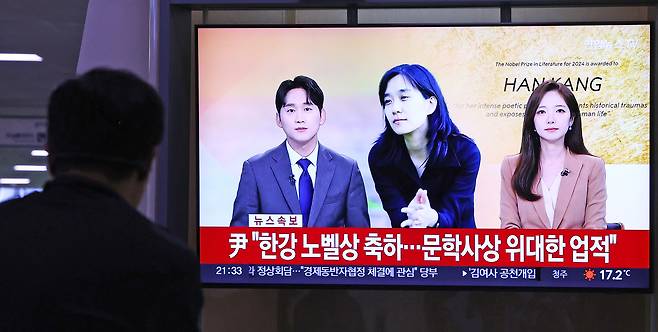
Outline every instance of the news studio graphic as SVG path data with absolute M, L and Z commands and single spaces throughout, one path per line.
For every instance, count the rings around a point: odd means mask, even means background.
M 245 284 L 323 284 L 346 285 L 439 285 L 444 286 L 467 285 L 498 286 L 643 288 L 649 280 L 648 248 L 638 247 L 637 243 L 648 243 L 648 233 L 633 231 L 516 230 L 518 231 L 457 229 L 427 231 L 410 229 L 319 229 L 285 228 L 212 227 L 200 229 L 200 243 L 206 249 L 200 253 L 202 281 L 206 283 Z M 597 278 L 597 271 L 624 271 L 617 277 Z M 638 256 L 624 254 L 630 250 L 646 253 Z
M 651 106 L 651 26 L 647 24 L 572 24 L 564 25 L 445 26 L 291 27 L 197 26 L 198 130 L 198 242 L 203 282 L 207 285 L 390 285 L 616 288 L 649 289 L 650 211 L 655 205 L 650 196 Z M 368 164 L 368 153 L 385 128 L 385 113 L 378 97 L 378 85 L 383 73 L 396 64 L 421 64 L 437 78 L 452 122 L 477 145 L 481 158 L 473 195 L 475 229 L 393 229 Z M 301 215 L 290 214 L 293 209 L 263 211 L 254 206 L 248 227 L 229 227 L 244 161 L 287 139 L 276 123 L 275 92 L 282 81 L 297 75 L 309 75 L 323 88 L 326 119 L 319 133 L 321 143 L 357 162 L 364 186 L 371 228 L 304 228 Z M 568 216 L 569 226 L 544 222 L 544 229 L 501 230 L 501 169 L 505 159 L 520 152 L 526 104 L 533 90 L 548 79 L 560 82 L 573 92 L 578 104 L 583 140 L 589 152 L 604 162 L 604 176 L 589 178 L 587 166 L 568 164 L 556 169 L 561 184 L 553 214 Z M 258 169 L 260 176 L 283 176 L 280 185 L 262 185 L 267 182 L 253 176 L 258 195 L 270 198 L 298 185 L 288 171 L 279 174 L 269 169 Z M 577 216 L 568 212 L 586 210 L 590 183 L 596 180 L 599 186 L 597 227 L 610 229 L 582 230 L 591 211 Z M 313 56 L 291 47 L 272 52 L 271 45 L 288 45 L 292 39 L 298 45 L 313 45 Z M 540 200 L 528 206 L 542 216 L 549 208 Z M 575 180 L 581 181 L 566 200 L 560 191 Z M 342 203 L 340 194 L 325 200 Z M 233 120 L 238 109 L 240 121 Z

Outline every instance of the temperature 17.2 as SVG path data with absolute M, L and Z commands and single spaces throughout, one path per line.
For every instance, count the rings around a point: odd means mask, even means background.
M 604 269 L 599 271 L 602 280 L 608 280 L 619 281 L 629 277 L 631 276 L 630 270 L 626 269 L 622 270 L 623 269 Z

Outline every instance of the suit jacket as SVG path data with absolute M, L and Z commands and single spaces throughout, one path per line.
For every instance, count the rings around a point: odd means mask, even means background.
M 308 223 L 308 227 L 369 227 L 370 223 L 363 180 L 356 161 L 341 155 L 319 144 L 316 176 L 314 184 L 314 191 Z M 291 162 L 284 142 L 278 146 L 259 155 L 253 157 L 244 162 L 233 210 L 231 226 L 248 226 L 248 215 L 260 213 L 267 214 L 302 214 L 294 182 L 291 181 Z
M 199 277 L 198 261 L 192 252 L 143 216 L 116 193 L 100 184 L 80 177 L 58 176 L 54 181 L 47 183 L 43 191 L 0 204 L 0 261 L 4 265 L 0 274 L 0 331 L 197 331 L 202 299 Z
M 389 150 L 380 143 L 374 145 L 369 154 L 369 163 L 376 189 L 389 216 L 392 227 L 400 227 L 401 222 L 407 219 L 407 215 L 399 210 L 407 206 L 415 196 L 419 188 L 427 190 L 431 207 L 439 213 L 438 227 L 447 228 L 475 228 L 474 211 L 474 191 L 480 163 L 480 153 L 475 143 L 469 138 L 461 134 L 454 134 L 447 138 L 448 149 L 447 156 L 442 160 L 438 160 L 427 166 L 420 178 L 405 146 L 404 152 L 397 156 L 391 156 Z
M 565 160 L 565 168 L 570 171 L 567 175 L 562 177 L 554 213 L 553 229 L 605 229 L 606 198 L 605 175 L 605 168 L 603 160 L 595 156 L 573 154 L 568 151 Z M 512 177 L 519 160 L 519 155 L 505 157 L 501 169 L 501 187 L 500 210 L 501 228 L 522 228 L 543 229 L 550 228 L 543 197 L 533 202 L 520 198 L 512 188 Z M 534 181 L 532 187 L 535 194 L 541 195 L 540 176 L 539 174 Z

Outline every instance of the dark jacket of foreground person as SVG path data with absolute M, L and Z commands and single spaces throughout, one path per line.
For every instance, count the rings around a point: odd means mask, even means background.
M 197 319 L 201 305 L 197 261 L 187 249 L 150 222 L 117 194 L 97 183 L 80 177 L 60 177 L 46 185 L 43 192 L 0 204 L 0 295 L 3 307 L 0 313 L 0 331 L 80 331 L 197 331 Z

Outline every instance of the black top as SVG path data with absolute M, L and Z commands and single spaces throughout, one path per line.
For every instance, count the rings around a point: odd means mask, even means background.
M 44 191 L 0 204 L 0 331 L 197 331 L 202 299 L 199 281 L 198 261 L 190 251 L 143 216 L 117 194 L 97 183 L 80 177 L 59 177 L 45 186 Z
M 368 159 L 375 187 L 382 201 L 383 206 L 390 218 L 392 227 L 398 227 L 408 216 L 399 210 L 407 206 L 415 196 L 418 189 L 426 189 L 431 207 L 438 212 L 439 218 L 437 226 L 443 228 L 475 228 L 474 211 L 474 191 L 480 164 L 480 153 L 475 143 L 465 135 L 459 134 L 452 134 L 447 138 L 448 148 L 446 157 L 428 165 L 420 177 L 405 147 L 404 152 L 395 158 L 390 158 L 388 152 L 381 143 L 375 144 L 370 151 Z

